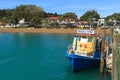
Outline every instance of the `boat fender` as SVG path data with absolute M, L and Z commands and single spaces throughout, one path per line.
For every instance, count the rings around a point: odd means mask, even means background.
M 82 47 L 86 48 L 88 46 L 85 44 L 80 44 L 80 47 Z
M 72 48 L 68 48 L 70 49 L 68 50 L 70 54 L 74 54 L 74 52 Z

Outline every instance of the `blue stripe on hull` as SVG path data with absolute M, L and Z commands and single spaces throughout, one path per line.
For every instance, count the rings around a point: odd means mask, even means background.
M 81 56 L 77 57 L 74 55 L 67 55 L 69 59 L 72 66 L 72 70 L 75 71 L 77 71 L 84 68 L 94 65 L 99 64 L 100 60 L 101 59 L 91 58 Z
M 75 71 L 88 67 L 92 65 L 95 65 L 99 63 L 99 60 L 91 59 L 86 59 L 78 58 L 74 58 L 74 60 L 72 64 L 72 70 Z

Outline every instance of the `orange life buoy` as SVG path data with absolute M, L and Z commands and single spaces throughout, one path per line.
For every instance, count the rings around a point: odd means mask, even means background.
M 86 48 L 88 46 L 85 44 L 80 44 L 80 47 L 82 47 Z

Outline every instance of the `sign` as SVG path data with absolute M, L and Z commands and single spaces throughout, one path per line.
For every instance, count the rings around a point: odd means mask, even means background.
M 77 33 L 84 34 L 94 34 L 94 30 L 77 30 Z

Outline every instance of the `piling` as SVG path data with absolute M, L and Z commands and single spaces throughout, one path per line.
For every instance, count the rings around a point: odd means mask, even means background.
M 115 54 L 116 42 L 116 38 L 113 34 L 112 36 L 112 67 L 111 76 L 112 80 L 114 80 L 115 67 Z M 113 38 L 114 38 L 114 39 L 113 40 Z
M 114 35 L 113 46 L 113 51 L 112 56 L 113 54 L 112 61 L 113 59 L 112 64 L 112 73 L 111 74 L 112 80 L 120 80 L 120 34 L 116 34 Z
M 106 33 L 105 32 L 107 31 L 103 30 L 102 37 L 102 43 L 101 48 L 101 52 L 100 65 L 100 70 L 101 76 L 104 76 L 104 69 L 105 63 L 104 58 L 104 54 L 105 42 L 105 37 Z

